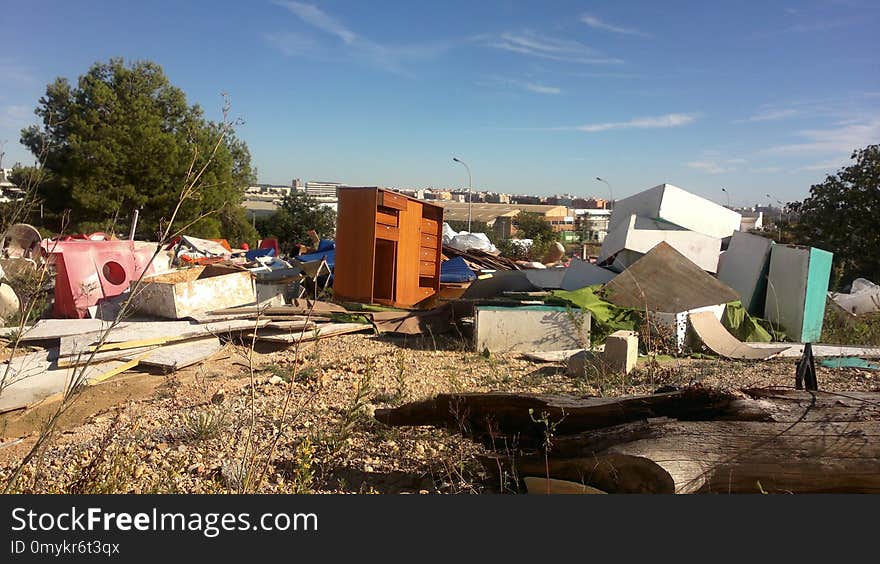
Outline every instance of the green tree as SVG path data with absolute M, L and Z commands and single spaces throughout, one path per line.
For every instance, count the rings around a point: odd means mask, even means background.
M 880 145 L 871 145 L 852 154 L 855 164 L 840 169 L 836 174 L 827 176 L 824 182 L 811 186 L 809 197 L 802 201 L 789 204 L 789 208 L 799 217 L 793 228 L 799 243 L 811 245 L 833 252 L 835 256 L 835 286 L 848 282 L 857 277 L 864 277 L 880 282 L 880 232 L 878 216 L 880 212 Z
M 154 239 L 162 219 L 167 219 L 176 205 L 189 171 L 202 171 L 195 195 L 184 202 L 176 222 L 179 226 L 193 222 L 186 233 L 201 237 L 227 237 L 234 244 L 256 237 L 241 207 L 243 191 L 256 179 L 246 143 L 236 138 L 225 117 L 229 107 L 224 108 L 224 123 L 208 121 L 199 105 L 188 106 L 184 92 L 170 84 L 160 65 L 145 60 L 128 65 L 118 57 L 106 63 L 96 63 L 73 85 L 64 77 L 49 84 L 35 111 L 43 123 L 22 130 L 21 142 L 35 155 L 42 155 L 47 176 L 39 188 L 48 227 L 59 229 L 61 213 L 70 209 L 70 230 L 85 232 L 97 230 L 126 232 L 133 209 L 140 209 L 137 235 Z
M 312 244 L 308 231 L 314 229 L 320 238 L 331 238 L 335 237 L 336 215 L 334 210 L 326 206 L 321 205 L 315 198 L 307 194 L 299 192 L 294 192 L 284 198 L 280 207 L 275 213 L 270 216 L 256 219 L 257 229 L 262 237 L 276 237 L 283 252 L 291 254 L 298 244 Z
M 549 222 L 546 221 L 543 215 L 537 213 L 527 212 L 521 212 L 514 217 L 513 223 L 517 231 L 516 236 L 520 238 L 538 240 L 545 242 L 557 241 L 557 236 Z

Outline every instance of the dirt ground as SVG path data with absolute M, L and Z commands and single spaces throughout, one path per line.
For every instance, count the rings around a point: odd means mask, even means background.
M 794 359 L 748 362 L 687 358 L 651 360 L 643 356 L 636 371 L 628 376 L 566 376 L 563 365 L 534 363 L 515 354 L 485 357 L 467 349 L 462 338 L 398 338 L 355 333 L 304 345 L 298 353 L 292 348 L 258 348 L 253 356 L 253 378 L 245 346 L 230 344 L 210 361 L 169 375 L 128 372 L 85 390 L 64 414 L 48 447 L 24 467 L 13 491 L 85 493 L 255 492 L 268 493 L 488 493 L 517 491 L 517 486 L 482 468 L 477 459 L 483 448 L 448 431 L 428 428 L 388 428 L 371 417 L 375 409 L 396 406 L 443 392 L 500 391 L 609 396 L 651 393 L 661 386 L 697 384 L 722 388 L 794 385 Z M 48 403 L 26 410 L 0 416 L 0 481 L 5 481 L 36 441 L 41 427 L 59 405 Z M 858 369 L 831 370 L 817 366 L 820 388 L 831 391 L 880 390 L 880 374 Z

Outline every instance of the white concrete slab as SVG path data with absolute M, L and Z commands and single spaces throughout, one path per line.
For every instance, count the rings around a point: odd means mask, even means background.
M 615 202 L 609 225 L 609 233 L 621 223 L 626 223 L 630 215 L 637 215 L 655 219 L 661 219 L 687 229 L 716 238 L 723 238 L 731 235 L 740 228 L 742 218 L 741 214 L 670 184 L 662 184 Z
M 475 347 L 478 352 L 512 352 L 555 351 L 589 347 L 590 313 L 561 307 L 541 306 L 514 307 L 479 306 L 475 308 Z
M 601 262 L 619 253 L 618 264 L 624 267 L 628 267 L 639 258 L 660 243 L 664 241 L 704 270 L 715 274 L 718 267 L 718 258 L 721 251 L 721 239 L 686 229 L 670 223 L 632 214 L 626 222 L 621 222 L 609 231 L 602 245 L 599 258 Z M 622 254 L 621 251 L 630 251 Z

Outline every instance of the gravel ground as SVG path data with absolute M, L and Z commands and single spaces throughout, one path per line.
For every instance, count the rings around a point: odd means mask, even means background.
M 616 396 L 652 392 L 660 386 L 697 384 L 721 388 L 794 385 L 794 361 L 745 362 L 684 358 L 649 362 L 643 357 L 636 371 L 626 377 L 567 377 L 561 365 L 535 363 L 510 354 L 486 357 L 467 350 L 462 339 L 393 338 L 359 334 L 341 336 L 302 346 L 298 356 L 294 349 L 259 349 L 253 356 L 254 375 L 251 379 L 246 348 L 231 344 L 213 360 L 168 376 L 125 374 L 88 389 L 62 423 L 46 449 L 25 466 L 14 490 L 23 492 L 118 493 L 170 492 L 209 493 L 253 491 L 266 493 L 489 493 L 502 491 L 496 476 L 486 472 L 476 460 L 483 447 L 443 430 L 424 428 L 388 428 L 372 419 L 373 411 L 445 392 L 498 391 Z M 41 416 L 25 413 L 0 416 L 0 481 L 5 481 L 36 440 Z M 854 369 L 833 370 L 817 367 L 820 388 L 831 391 L 880 390 L 876 373 Z M 41 413 L 48 414 L 53 406 L 44 406 Z

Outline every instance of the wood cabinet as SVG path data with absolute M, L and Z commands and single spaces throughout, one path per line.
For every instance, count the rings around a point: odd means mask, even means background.
M 333 290 L 334 296 L 340 299 L 369 303 L 377 303 L 409 308 L 439 291 L 440 267 L 440 256 L 442 245 L 443 208 L 380 187 L 339 187 L 338 192 L 338 212 Z

